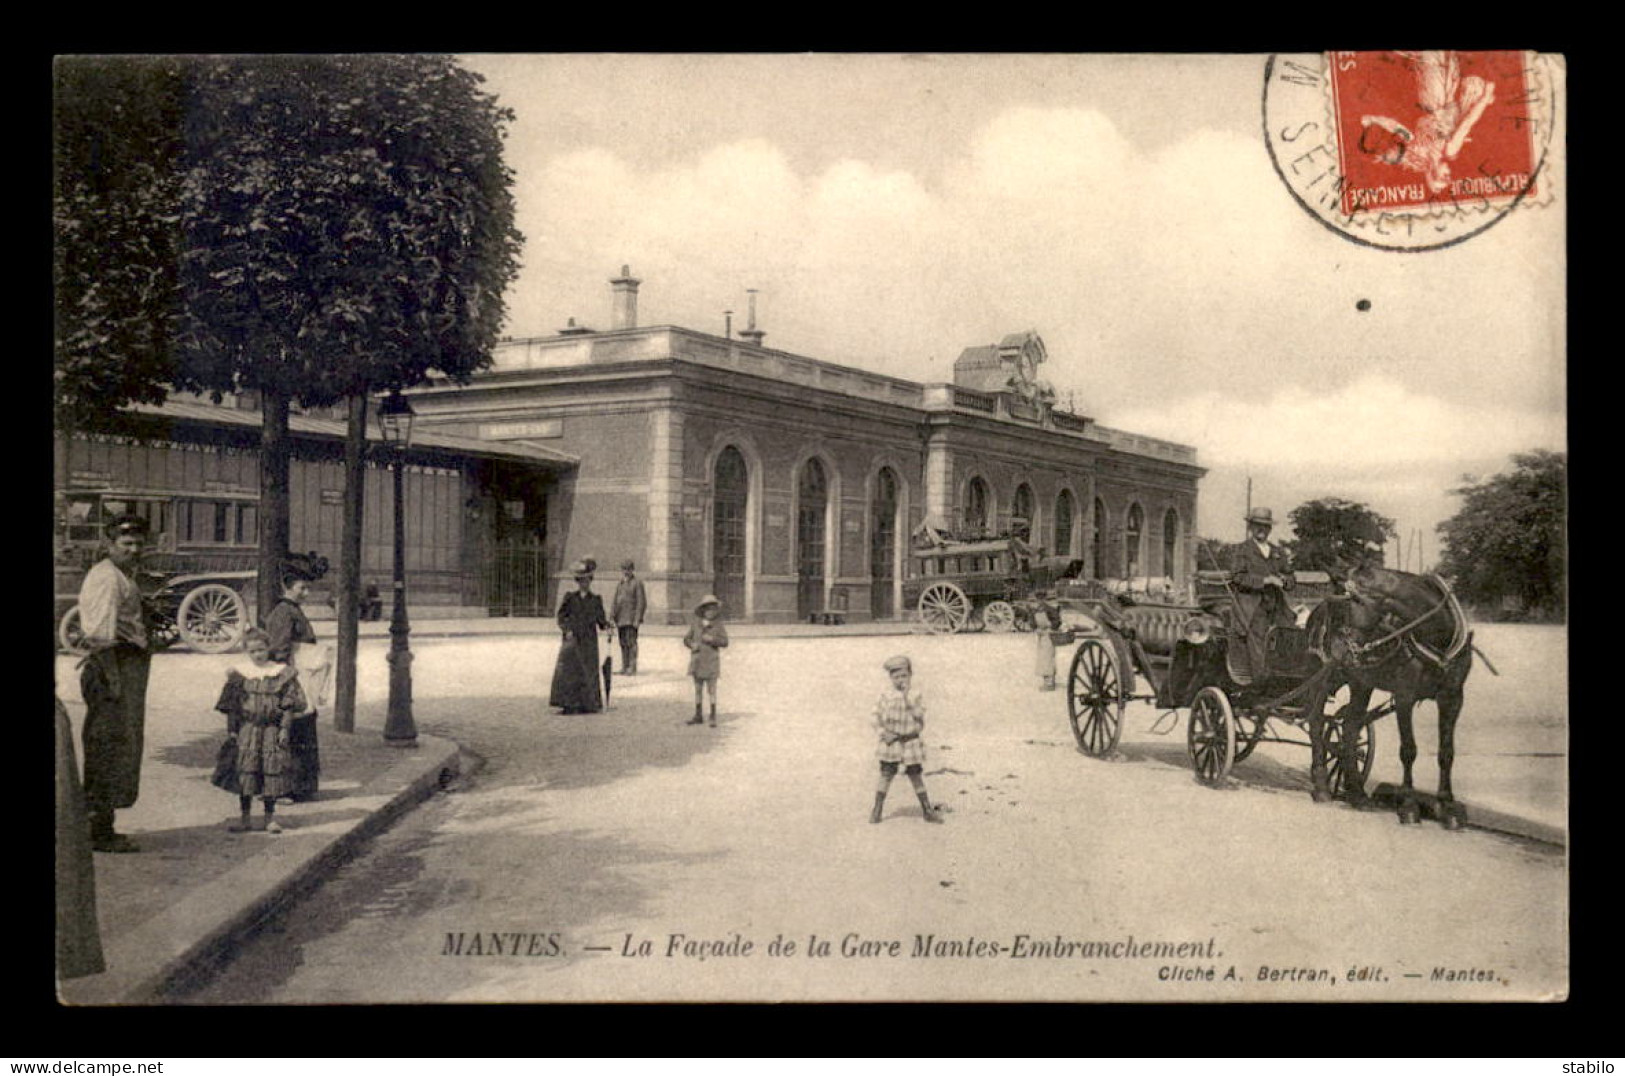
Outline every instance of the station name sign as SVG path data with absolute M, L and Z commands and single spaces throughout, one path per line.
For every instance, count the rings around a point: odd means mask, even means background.
M 517 439 L 546 439 L 562 437 L 562 419 L 549 419 L 520 422 L 488 423 L 480 425 L 480 434 L 483 439 L 494 440 Z

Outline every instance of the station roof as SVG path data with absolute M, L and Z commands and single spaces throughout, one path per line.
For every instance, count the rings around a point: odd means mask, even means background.
M 558 470 L 579 464 L 579 458 L 553 449 L 517 441 L 492 442 L 438 431 L 418 423 L 413 430 L 412 447 L 416 449 L 436 449 L 461 455 L 522 461 L 547 465 Z M 263 423 L 261 413 L 172 397 L 162 405 L 136 404 L 130 409 L 142 415 L 195 423 L 259 429 Z M 346 422 L 294 412 L 289 417 L 290 434 L 342 441 L 346 435 Z M 368 443 L 382 443 L 382 438 L 375 425 L 369 423 L 366 432 Z

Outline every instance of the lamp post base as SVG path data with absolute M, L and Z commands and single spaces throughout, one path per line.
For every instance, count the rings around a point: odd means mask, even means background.
M 394 646 L 388 656 L 390 675 L 387 715 L 383 738 L 389 746 L 406 747 L 417 747 L 417 731 L 413 714 L 411 673 L 412 653 L 406 647 L 406 630 L 397 632 L 392 628 Z

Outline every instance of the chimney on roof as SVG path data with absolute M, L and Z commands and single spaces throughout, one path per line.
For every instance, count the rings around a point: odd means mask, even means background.
M 748 328 L 740 332 L 741 338 L 751 345 L 757 347 L 761 347 L 765 331 L 757 329 L 756 316 L 756 301 L 757 289 L 750 288 L 746 291 L 749 297 L 748 318 Z
M 733 310 L 724 310 L 725 322 L 725 339 L 732 339 L 732 322 Z
M 637 292 L 641 281 L 631 277 L 628 265 L 623 264 L 620 276 L 610 280 L 614 291 L 611 329 L 624 329 L 635 328 L 637 324 Z
M 575 319 L 572 317 L 568 319 L 567 326 L 558 330 L 558 335 L 568 336 L 588 334 L 594 332 L 591 328 L 577 325 Z

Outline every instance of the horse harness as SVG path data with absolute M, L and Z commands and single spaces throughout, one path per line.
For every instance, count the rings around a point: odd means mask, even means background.
M 1350 655 L 1356 665 L 1367 667 L 1381 663 L 1382 658 L 1370 656 L 1380 648 L 1396 640 L 1408 653 L 1442 670 L 1466 647 L 1468 640 L 1465 616 L 1450 587 L 1433 572 L 1426 576 L 1438 587 L 1442 596 L 1432 607 L 1410 621 L 1367 643 L 1349 639 Z M 1452 639 L 1448 648 L 1441 652 L 1423 643 L 1412 634 L 1416 628 L 1445 609 L 1449 612 L 1452 625 Z M 1393 620 L 1393 614 L 1385 614 L 1385 620 Z

